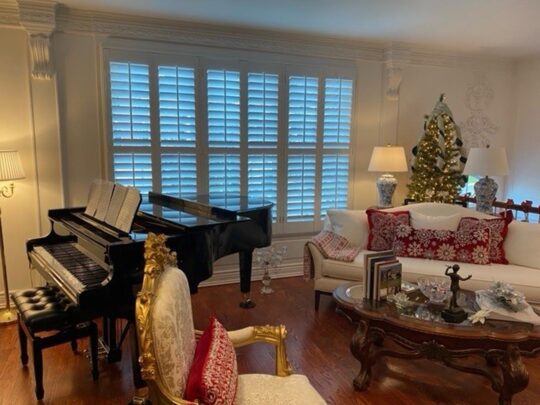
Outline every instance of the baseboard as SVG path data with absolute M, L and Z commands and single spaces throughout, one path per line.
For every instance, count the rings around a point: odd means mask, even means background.
M 240 281 L 238 266 L 236 265 L 223 265 L 214 267 L 214 273 L 211 278 L 201 283 L 199 287 L 203 287 L 237 283 Z M 303 276 L 303 262 L 299 261 L 294 263 L 288 263 L 280 265 L 276 271 L 271 273 L 272 278 L 285 278 L 290 277 Z M 252 281 L 258 281 L 262 279 L 263 273 L 263 268 L 253 268 L 252 273 Z M 0 294 L 0 309 L 5 308 L 5 296 L 3 290 Z M 16 290 L 10 290 L 10 293 L 16 292 Z
M 2 309 L 6 308 L 5 301 L 5 295 L 3 290 L 1 293 L 0 291 L 0 309 Z M 14 304 L 13 303 L 10 298 L 11 305 L 12 309 Z M 10 293 L 16 292 L 16 290 L 10 290 Z
M 213 276 L 209 279 L 201 283 L 199 287 L 203 287 L 227 284 L 239 283 L 240 279 L 238 267 L 229 265 L 227 266 L 220 266 L 215 268 Z M 297 262 L 295 263 L 289 263 L 280 265 L 276 271 L 271 273 L 273 279 L 299 276 L 303 276 L 303 262 Z M 262 279 L 263 273 L 263 268 L 253 268 L 252 273 L 252 281 L 257 281 Z

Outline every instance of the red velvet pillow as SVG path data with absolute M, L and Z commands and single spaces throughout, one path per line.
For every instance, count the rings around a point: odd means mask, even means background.
M 396 256 L 401 256 L 423 258 L 446 261 L 454 261 L 478 264 L 490 264 L 489 255 L 490 232 L 488 228 L 484 228 L 471 231 L 466 230 L 462 231 L 456 231 L 421 229 L 415 229 L 407 225 L 397 225 L 395 232 L 395 238 L 393 247 Z
M 380 251 L 392 249 L 395 231 L 396 226 L 400 224 L 405 225 L 410 225 L 410 215 L 409 211 L 401 211 L 389 212 L 372 209 L 368 209 L 366 212 L 368 218 L 369 234 L 367 248 L 369 250 L 376 251 Z
M 460 222 L 458 227 L 458 231 L 473 231 L 486 228 L 490 230 L 490 251 L 489 249 L 490 261 L 493 263 L 508 264 L 508 260 L 506 258 L 503 244 L 508 231 L 508 224 L 512 220 L 510 217 L 489 219 L 481 219 L 470 217 L 463 217 Z
M 193 401 L 197 400 L 203 404 L 215 404 L 232 405 L 235 401 L 238 373 L 236 355 L 233 344 L 224 328 L 215 317 L 211 317 L 209 325 L 201 337 L 196 347 L 192 364 L 188 377 L 184 396 L 186 400 Z

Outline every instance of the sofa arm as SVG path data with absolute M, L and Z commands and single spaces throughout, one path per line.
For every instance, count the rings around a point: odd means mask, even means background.
M 312 243 L 308 242 L 308 247 L 312 258 L 313 266 L 313 279 L 317 279 L 322 277 L 322 269 L 324 257 L 317 247 Z

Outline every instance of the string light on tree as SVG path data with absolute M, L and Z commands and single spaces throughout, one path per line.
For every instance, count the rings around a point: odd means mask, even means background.
M 408 197 L 419 202 L 429 201 L 438 202 L 453 202 L 458 195 L 461 188 L 465 185 L 467 178 L 463 174 L 463 170 L 466 160 L 459 128 L 454 122 L 451 111 L 445 102 L 444 94 L 442 94 L 431 115 L 425 117 L 424 133 L 418 144 L 413 149 L 413 160 L 411 164 L 412 173 L 411 182 L 407 186 L 409 190 Z

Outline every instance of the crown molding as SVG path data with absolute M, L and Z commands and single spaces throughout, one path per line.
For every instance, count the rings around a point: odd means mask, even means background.
M 379 44 L 326 36 L 292 33 L 210 24 L 154 18 L 149 18 L 91 11 L 71 9 L 63 7 L 59 11 L 57 21 L 58 31 L 69 33 L 88 33 L 105 35 L 111 37 L 180 43 L 203 46 L 250 50 L 261 50 L 270 52 L 301 55 L 353 60 L 355 59 L 382 60 L 383 50 Z
M 16 3 L 0 2 L 0 27 L 19 27 L 19 11 L 18 7 Z
M 407 64 L 456 68 L 461 67 L 500 69 L 506 69 L 515 64 L 514 59 L 459 52 L 444 51 L 439 49 L 421 47 L 411 44 L 399 43 L 396 50 L 395 44 L 388 45 L 382 42 L 372 42 L 338 37 L 267 30 L 148 17 L 69 8 L 60 4 L 56 10 L 56 32 L 153 41 L 246 50 L 255 50 L 278 53 L 351 60 L 355 61 L 362 60 L 374 61 L 385 63 L 387 68 L 393 68 L 387 64 L 389 51 L 395 61 L 407 60 L 405 64 L 400 64 L 400 69 Z M 16 27 L 20 27 L 17 4 L 1 3 L 0 8 L 0 25 Z M 46 3 L 54 3 L 46 0 L 18 0 L 23 2 Z

